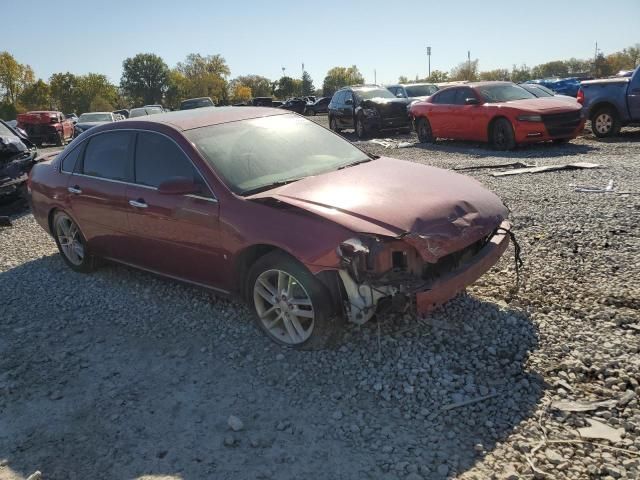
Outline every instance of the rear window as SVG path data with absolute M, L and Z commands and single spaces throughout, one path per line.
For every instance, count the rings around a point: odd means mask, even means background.
M 184 110 L 198 108 L 214 106 L 213 102 L 207 98 L 202 99 L 188 100 L 181 103 L 181 109 Z
M 110 132 L 97 135 L 90 139 L 84 156 L 83 173 L 86 175 L 108 179 L 124 181 L 129 181 L 131 176 L 131 167 L 130 156 L 132 139 L 136 136 L 133 132 Z

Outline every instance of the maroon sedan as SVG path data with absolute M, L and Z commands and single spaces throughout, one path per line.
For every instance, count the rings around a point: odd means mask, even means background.
M 332 132 L 296 114 L 276 109 L 231 107 L 182 111 L 101 125 L 82 134 L 58 156 L 33 167 L 29 185 L 34 216 L 43 228 L 53 235 L 65 262 L 75 271 L 88 272 L 98 265 L 98 259 L 107 259 L 230 294 L 238 294 L 254 307 L 257 324 L 274 340 L 290 346 L 320 345 L 332 335 L 341 318 L 360 324 L 370 319 L 382 303 L 399 308 L 410 302 L 422 313 L 444 302 L 478 278 L 496 262 L 509 243 L 507 210 L 500 200 L 474 180 L 452 172 L 404 161 L 368 155 Z

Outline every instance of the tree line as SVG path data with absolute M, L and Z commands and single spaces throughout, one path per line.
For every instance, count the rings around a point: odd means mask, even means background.
M 552 61 L 532 67 L 525 65 L 515 65 L 510 69 L 501 68 L 485 71 L 479 71 L 479 59 L 462 62 L 455 67 L 449 72 L 434 70 L 429 77 L 420 79 L 417 75 L 413 82 L 423 81 L 434 83 L 453 81 L 480 81 L 503 80 L 511 81 L 518 83 L 534 79 L 561 77 L 587 77 L 602 78 L 610 76 L 624 70 L 631 70 L 640 65 L 640 44 L 636 44 L 620 51 L 605 55 L 601 52 L 592 59 L 583 59 L 571 58 L 567 60 L 558 60 Z M 412 82 L 405 76 L 399 76 L 399 83 L 407 83 Z
M 109 111 L 157 103 L 176 110 L 185 98 L 210 97 L 217 104 L 224 105 L 245 102 L 254 97 L 273 96 L 284 99 L 294 96 L 321 95 L 329 96 L 345 85 L 364 84 L 364 77 L 356 66 L 331 68 L 325 76 L 321 89 L 316 89 L 308 72 L 304 71 L 300 79 L 284 75 L 275 81 L 261 75 L 244 75 L 230 79 L 230 69 L 224 58 L 218 54 L 211 55 L 189 54 L 171 69 L 160 56 L 149 53 L 140 53 L 123 61 L 122 74 L 119 85 L 113 85 L 105 75 L 98 73 L 78 75 L 69 72 L 52 74 L 48 80 L 36 79 L 31 66 L 19 63 L 8 51 L 0 52 L 0 118 L 13 119 L 17 113 L 30 110 L 59 110 L 65 112 Z M 606 77 L 623 70 L 635 68 L 640 62 L 640 43 L 606 56 L 601 53 L 589 60 L 573 58 L 548 62 L 531 68 L 525 65 L 515 66 L 510 69 L 497 69 L 480 72 L 478 59 L 462 62 L 449 72 L 434 70 L 429 77 L 420 79 L 417 75 L 414 81 L 425 81 L 435 83 L 463 80 L 508 80 L 520 82 L 536 78 L 580 76 Z M 405 76 L 400 76 L 399 83 L 412 82 Z

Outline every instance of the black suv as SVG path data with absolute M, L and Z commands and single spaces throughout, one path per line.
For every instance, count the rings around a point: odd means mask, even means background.
M 408 99 L 396 98 L 388 89 L 375 85 L 363 85 L 342 88 L 334 94 L 328 108 L 329 123 L 332 130 L 339 132 L 343 129 L 353 128 L 360 139 L 365 138 L 369 135 L 385 130 L 400 130 L 406 132 L 410 131 L 411 125 L 407 110 Z

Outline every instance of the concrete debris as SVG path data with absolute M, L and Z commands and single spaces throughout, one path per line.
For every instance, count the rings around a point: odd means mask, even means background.
M 613 428 L 602 422 L 592 419 L 585 419 L 591 425 L 588 427 L 578 428 L 577 430 L 581 437 L 589 439 L 602 439 L 610 441 L 614 443 L 618 442 L 622 440 L 622 433 L 624 433 L 624 428 L 617 429 Z
M 551 408 L 569 412 L 582 412 L 595 410 L 599 408 L 611 408 L 616 406 L 619 400 L 591 401 L 570 401 L 556 401 L 551 404 Z
M 244 426 L 243 422 L 237 417 L 233 415 L 230 415 L 227 422 L 228 426 L 234 431 L 236 432 L 241 430 L 245 427 Z
M 575 189 L 576 192 L 593 193 L 609 193 L 615 191 L 613 178 L 608 183 L 606 187 L 602 188 L 603 187 L 589 186 L 576 186 Z
M 565 170 L 588 169 L 601 168 L 600 164 L 584 162 L 576 162 L 578 163 L 563 164 L 539 166 L 523 168 L 500 172 L 493 173 L 492 176 L 497 177 L 530 173 L 534 174 L 539 173 L 553 171 Z
M 532 168 L 538 166 L 534 164 L 530 164 L 523 162 L 517 161 L 515 162 L 504 163 L 498 164 L 493 164 L 470 166 L 457 166 L 452 169 L 458 171 L 473 170 L 485 169 L 500 168 Z

